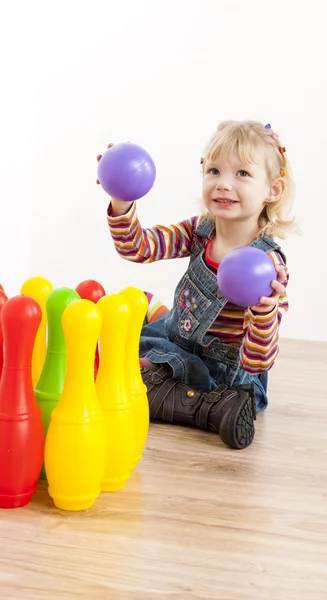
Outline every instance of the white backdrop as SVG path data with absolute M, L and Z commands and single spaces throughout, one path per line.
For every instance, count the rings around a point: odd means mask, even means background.
M 114 249 L 106 224 L 107 195 L 96 184 L 96 154 L 103 151 L 108 143 L 129 140 L 143 145 L 152 155 L 157 167 L 157 179 L 152 191 L 137 203 L 143 226 L 174 222 L 197 213 L 201 183 L 199 159 L 204 145 L 220 120 L 230 118 L 253 118 L 268 122 L 278 131 L 289 155 L 296 179 L 297 192 L 296 205 L 303 235 L 292 237 L 284 244 L 290 269 L 289 299 L 291 309 L 283 321 L 281 336 L 303 339 L 327 340 L 327 319 L 323 320 L 327 288 L 325 255 L 326 183 L 326 158 L 325 154 L 327 93 L 325 59 L 327 48 L 323 10 L 317 1 L 292 3 L 284 1 L 240 0 L 119 0 L 9 2 L 1 11 L 0 36 L 1 67 L 0 118 L 1 159 L 0 163 L 1 207 L 0 242 L 1 261 L 0 280 L 11 295 L 18 292 L 23 281 L 33 275 L 44 275 L 56 286 L 67 285 L 73 288 L 82 279 L 97 278 L 111 293 L 129 284 L 153 291 L 170 305 L 176 283 L 187 265 L 187 259 L 136 266 L 119 258 Z

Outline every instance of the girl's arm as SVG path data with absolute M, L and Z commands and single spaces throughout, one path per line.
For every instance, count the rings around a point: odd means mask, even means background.
M 275 264 L 284 266 L 286 277 L 283 283 L 285 290 L 284 294 L 280 295 L 278 302 L 271 312 L 262 314 L 254 313 L 250 308 L 246 309 L 244 321 L 245 335 L 243 341 L 241 352 L 241 367 L 246 371 L 255 374 L 270 370 L 276 359 L 279 349 L 278 343 L 279 339 L 279 329 L 283 315 L 287 312 L 289 306 L 286 289 L 289 279 L 289 273 L 278 252 L 271 252 L 269 255 Z
M 120 202 L 123 206 L 119 207 L 116 200 L 115 205 L 111 202 L 108 208 L 107 215 L 107 219 L 110 233 L 114 243 L 116 250 L 122 258 L 135 262 L 144 263 L 149 263 L 159 260 L 186 257 L 190 255 L 191 242 L 200 217 L 196 216 L 181 222 L 167 226 L 159 225 L 149 228 L 142 228 L 137 216 L 136 204 L 132 203 L 127 206 L 125 202 Z M 121 213 L 117 215 L 117 210 Z M 121 211 L 125 209 L 124 213 Z

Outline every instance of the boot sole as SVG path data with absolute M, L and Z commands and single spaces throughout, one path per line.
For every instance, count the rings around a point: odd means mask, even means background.
M 253 407 L 253 401 L 250 395 L 246 402 L 240 407 L 236 405 L 234 409 L 230 412 L 226 413 L 222 419 L 219 430 L 219 434 L 223 442 L 227 445 L 235 449 L 243 449 L 249 446 L 253 441 L 255 434 Z

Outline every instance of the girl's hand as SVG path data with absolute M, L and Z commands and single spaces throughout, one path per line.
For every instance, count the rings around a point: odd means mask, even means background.
M 280 296 L 285 294 L 286 289 L 283 283 L 286 279 L 286 272 L 285 268 L 281 265 L 277 265 L 275 266 L 277 273 L 277 279 L 272 281 L 271 285 L 274 291 L 270 297 L 261 297 L 258 305 L 251 306 L 250 308 L 254 314 L 265 314 L 270 312 L 279 304 L 279 300 Z
M 102 156 L 101 154 L 98 154 L 96 158 L 97 158 L 97 162 L 99 162 L 101 160 Z M 107 149 L 111 148 L 114 144 L 113 143 L 109 143 L 107 147 Z M 97 178 L 96 180 L 96 184 L 100 184 L 100 182 Z

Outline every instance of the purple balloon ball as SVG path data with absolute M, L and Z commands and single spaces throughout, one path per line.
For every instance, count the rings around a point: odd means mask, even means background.
M 269 297 L 272 293 L 271 281 L 276 278 L 276 271 L 273 262 L 265 252 L 252 246 L 248 246 L 235 249 L 227 254 L 220 263 L 217 274 L 217 280 L 220 290 L 228 301 L 237 306 L 248 307 L 258 304 L 262 296 Z
M 98 178 L 101 186 L 109 195 L 119 200 L 126 201 L 134 201 L 146 195 L 152 187 L 154 183 L 156 175 L 156 170 L 154 162 L 146 150 L 138 145 L 129 143 L 120 143 L 108 149 L 101 158 L 98 164 Z

